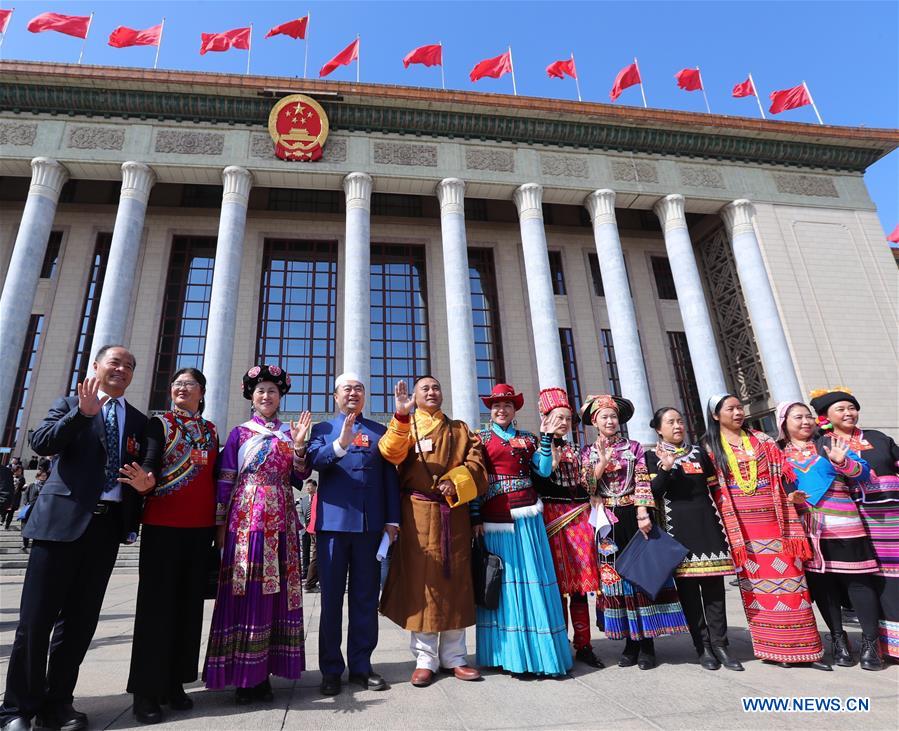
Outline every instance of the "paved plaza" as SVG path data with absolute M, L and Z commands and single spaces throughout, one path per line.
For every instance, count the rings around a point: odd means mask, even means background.
M 612 729 L 734 729 L 743 728 L 896 729 L 899 725 L 899 666 L 892 665 L 882 672 L 866 672 L 857 667 L 827 673 L 804 668 L 780 669 L 752 659 L 745 620 L 735 587 L 727 587 L 731 645 L 746 667 L 744 673 L 703 671 L 698 665 L 688 635 L 660 639 L 656 644 L 660 666 L 651 672 L 615 666 L 623 643 L 594 638 L 594 648 L 609 668 L 597 671 L 577 663 L 570 678 L 558 680 L 520 680 L 498 672 L 486 671 L 483 682 L 464 683 L 444 675 L 428 689 L 414 688 L 408 681 L 414 666 L 408 649 L 409 635 L 382 617 L 379 644 L 373 659 L 376 668 L 393 687 L 382 694 L 347 685 L 338 697 L 325 698 L 318 693 L 317 647 L 320 594 L 305 594 L 307 672 L 298 683 L 274 678 L 275 700 L 271 705 L 236 707 L 232 691 L 206 692 L 198 682 L 187 689 L 196 705 L 190 713 L 168 713 L 159 729 Z M 112 577 L 95 638 L 82 669 L 76 693 L 76 707 L 89 715 L 92 729 L 124 729 L 137 727 L 125 689 L 129 667 L 137 574 L 117 571 Z M 866 713 L 745 713 L 740 700 L 745 697 L 782 697 L 786 696 L 869 697 L 871 709 Z M 0 584 L 0 682 L 5 682 L 6 669 L 16 623 L 22 576 L 2 576 Z M 849 627 L 853 646 L 857 646 L 859 630 Z M 474 651 L 474 631 L 469 632 L 469 650 Z M 206 604 L 207 628 L 213 604 Z

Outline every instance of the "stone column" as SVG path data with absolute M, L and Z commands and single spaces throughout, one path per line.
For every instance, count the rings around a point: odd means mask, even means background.
M 436 192 L 441 208 L 441 224 L 450 371 L 452 402 L 452 417 L 466 422 L 474 430 L 480 424 L 480 407 L 471 303 L 471 293 L 464 211 L 464 181 L 456 178 L 446 178 L 437 185 Z
M 344 178 L 343 185 L 346 197 L 343 321 L 343 371 L 357 373 L 370 391 L 370 343 L 371 335 L 370 312 L 370 263 L 371 255 L 370 232 L 370 203 L 373 181 L 368 173 L 354 172 Z
M 658 201 L 653 208 L 662 225 L 666 248 L 675 286 L 691 361 L 696 380 L 703 412 L 710 397 L 728 391 L 720 360 L 713 329 L 697 264 L 685 217 L 684 196 L 674 193 Z
M 804 401 L 774 295 L 753 225 L 754 207 L 749 200 L 739 199 L 725 206 L 720 212 L 731 239 L 739 279 L 764 367 L 770 393 L 775 402 L 788 401 Z
M 216 424 L 221 434 L 227 434 L 230 395 L 238 387 L 232 380 L 232 365 L 237 313 L 238 295 L 249 193 L 253 183 L 253 176 L 247 169 L 237 166 L 227 166 L 223 172 L 223 198 L 217 242 L 202 370 L 207 379 L 204 416 Z
M 36 157 L 31 162 L 32 178 L 0 299 L 0 382 L 0 420 L 5 423 L 9 410 L 35 295 L 61 190 L 68 177 L 67 169 L 55 160 L 44 157 Z
M 566 384 L 555 304 L 542 211 L 542 198 L 543 188 L 540 184 L 528 183 L 516 189 L 512 197 L 518 210 L 527 284 L 530 314 L 534 340 L 539 388 L 559 387 L 566 388 Z
M 614 345 L 622 393 L 620 395 L 632 401 L 636 410 L 627 428 L 630 437 L 644 444 L 657 442 L 657 435 L 649 426 L 653 411 L 647 376 L 641 348 L 635 310 L 630 291 L 626 267 L 615 216 L 615 191 L 601 188 L 587 196 L 584 203 L 591 216 L 598 259 L 603 282 L 607 309 Z
M 92 360 L 99 348 L 108 344 L 130 345 L 130 338 L 126 328 L 133 295 L 136 290 L 135 282 L 143 232 L 148 198 L 156 177 L 152 169 L 145 164 L 138 162 L 125 162 L 122 166 L 123 178 L 120 197 L 98 311 L 91 351 Z

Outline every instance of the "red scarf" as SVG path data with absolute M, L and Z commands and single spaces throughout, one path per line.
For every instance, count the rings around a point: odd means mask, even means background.
M 792 467 L 786 460 L 783 453 L 768 435 L 752 430 L 746 430 L 751 444 L 757 454 L 761 449 L 766 457 L 775 513 L 780 530 L 783 547 L 782 556 L 791 558 L 808 559 L 812 557 L 811 549 L 801 520 L 793 504 L 788 501 L 783 482 L 793 482 L 795 477 Z M 717 502 L 730 545 L 733 559 L 736 565 L 742 567 L 748 558 L 745 542 L 736 514 L 729 487 L 734 482 L 733 478 L 727 479 L 719 465 L 715 464 L 719 486 L 716 492 Z M 710 454 L 713 462 L 715 457 Z

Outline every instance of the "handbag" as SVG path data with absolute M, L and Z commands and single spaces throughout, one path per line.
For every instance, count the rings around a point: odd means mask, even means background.
M 647 540 L 639 529 L 616 559 L 615 568 L 619 574 L 641 591 L 654 600 L 671 576 L 676 567 L 682 562 L 689 550 L 656 525 L 653 525 Z
M 30 503 L 21 507 L 19 511 L 17 517 L 19 521 L 25 522 L 26 521 L 31 509 L 34 505 Z
M 472 574 L 474 590 L 475 603 L 482 608 L 493 610 L 498 609 L 504 573 L 504 565 L 501 557 L 489 551 L 482 536 L 474 539 L 472 545 Z

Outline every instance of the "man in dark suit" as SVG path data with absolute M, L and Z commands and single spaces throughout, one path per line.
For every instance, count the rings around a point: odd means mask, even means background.
M 348 663 L 350 681 L 372 690 L 387 690 L 387 682 L 372 670 L 371 656 L 378 639 L 378 604 L 380 585 L 380 570 L 377 553 L 385 532 L 391 542 L 396 538 L 400 516 L 398 480 L 394 466 L 382 458 L 378 449 L 378 442 L 386 427 L 361 416 L 365 401 L 365 388 L 356 374 L 344 373 L 336 379 L 334 398 L 338 411 L 334 419 L 313 426 L 307 453 L 307 464 L 319 474 L 315 527 L 319 579 L 321 586 L 321 604 L 319 634 L 319 662 L 322 675 L 321 691 L 325 696 L 340 693 L 342 674 Z M 349 619 L 346 665 L 341 651 L 343 601 L 349 573 Z
M 117 557 L 119 543 L 136 540 L 143 492 L 153 489 L 159 455 L 146 453 L 144 433 L 148 418 L 124 400 L 124 394 L 134 374 L 135 358 L 122 346 L 104 346 L 93 364 L 95 376 L 78 385 L 78 396 L 58 399 L 32 435 L 31 447 L 39 455 L 55 455 L 50 474 L 31 511 L 24 533 L 33 543 L 21 596 L 20 617 L 9 661 L 4 702 L 0 709 L 0 724 L 8 731 L 30 728 L 32 716 L 39 727 L 75 731 L 87 728 L 87 717 L 73 708 L 73 694 L 81 663 L 93 638 L 107 585 Z

